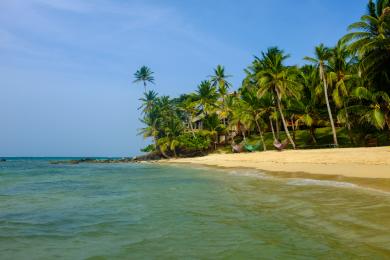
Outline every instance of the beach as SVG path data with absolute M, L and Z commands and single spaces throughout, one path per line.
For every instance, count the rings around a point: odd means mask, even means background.
M 193 164 L 231 168 L 248 168 L 262 170 L 281 177 L 311 177 L 317 179 L 334 179 L 353 182 L 363 185 L 386 190 L 390 190 L 390 147 L 375 147 L 371 148 L 350 148 L 328 149 L 304 150 L 287 150 L 280 152 L 274 151 L 234 154 L 212 154 L 207 156 L 194 158 L 185 158 L 164 160 L 164 163 L 178 163 Z

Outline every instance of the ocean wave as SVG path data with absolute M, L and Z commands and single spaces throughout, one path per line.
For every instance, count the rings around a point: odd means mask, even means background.
M 335 181 L 325 180 L 305 179 L 292 179 L 287 182 L 288 185 L 303 186 L 309 185 L 314 186 L 325 186 L 338 187 L 355 188 L 359 186 L 351 183 Z
M 269 179 L 273 178 L 273 177 L 262 172 L 258 171 L 251 171 L 247 170 L 242 171 L 238 170 L 231 170 L 230 172 L 229 170 L 229 175 L 238 176 L 253 177 L 263 179 Z

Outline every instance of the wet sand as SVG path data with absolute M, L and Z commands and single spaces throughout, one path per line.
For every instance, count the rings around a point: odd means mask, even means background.
M 272 151 L 251 153 L 233 154 L 212 154 L 204 157 L 172 159 L 163 161 L 165 163 L 176 163 L 193 164 L 231 168 L 246 168 L 262 170 L 279 177 L 285 177 L 310 178 L 331 180 L 346 181 L 373 188 L 390 191 L 390 147 L 375 147 L 373 148 L 349 148 L 329 149 L 307 150 L 287 150 L 282 152 Z

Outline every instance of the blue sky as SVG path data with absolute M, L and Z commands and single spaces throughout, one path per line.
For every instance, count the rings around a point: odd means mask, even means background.
M 347 26 L 358 19 L 365 11 L 366 0 L 281 0 L 277 1 L 263 0 L 184 0 L 147 1 L 103 0 L 0 0 L 0 156 L 133 156 L 148 142 L 137 135 L 139 98 L 142 94 L 142 86 L 132 84 L 132 74 L 142 65 L 148 65 L 155 72 L 156 84 L 152 87 L 161 94 L 176 95 L 194 90 L 199 82 L 212 73 L 212 69 L 218 64 L 225 65 L 227 72 L 234 76 L 231 80 L 236 89 L 244 76 L 243 70 L 251 61 L 253 57 L 270 46 L 278 45 L 291 55 L 289 64 L 303 64 L 302 57 L 312 53 L 314 46 L 322 42 L 332 46 L 346 31 Z

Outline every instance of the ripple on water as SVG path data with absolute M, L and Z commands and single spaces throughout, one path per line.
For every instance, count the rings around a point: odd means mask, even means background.
M 240 259 L 282 259 L 291 258 L 350 259 L 354 258 L 383 259 L 390 257 L 390 199 L 378 193 L 366 193 L 359 189 L 347 189 L 357 185 L 338 181 L 278 178 L 257 170 L 200 168 L 183 166 L 176 167 L 152 165 L 81 165 L 67 166 L 30 162 L 15 162 L 11 169 L 0 176 L 0 259 L 51 259 L 55 258 L 74 259 L 157 259 L 161 258 L 172 259 L 190 258 L 197 259 L 223 258 Z M 315 186 L 330 186 L 324 188 Z M 29 171 L 22 171 L 26 167 Z

